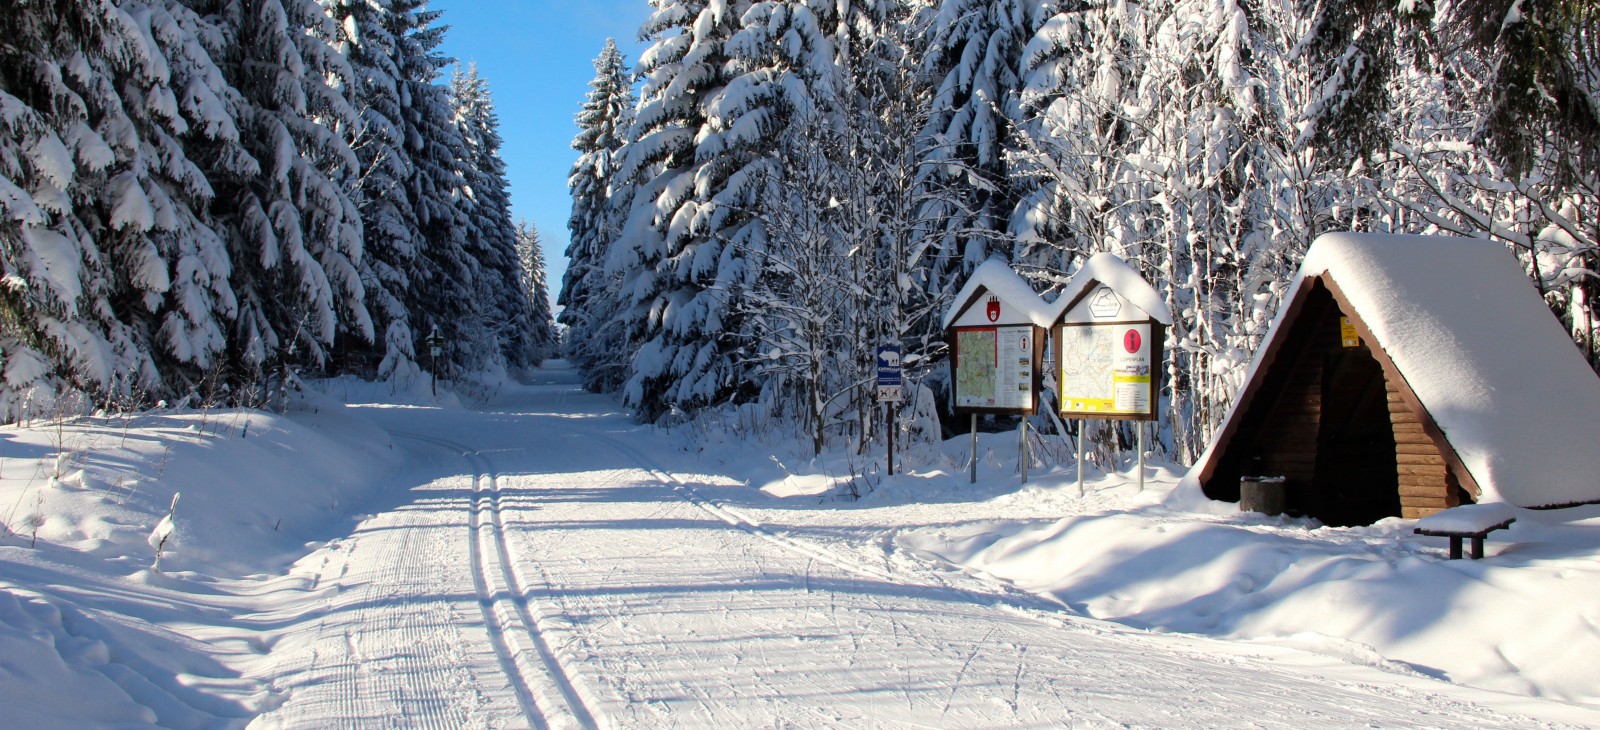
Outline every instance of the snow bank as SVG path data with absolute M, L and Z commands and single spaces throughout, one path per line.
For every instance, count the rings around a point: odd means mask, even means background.
M 1490 537 L 1485 561 L 1448 561 L 1445 538 L 1413 535 L 1414 521 L 1391 519 L 1367 528 L 1326 528 L 1308 520 L 1250 514 L 1204 515 L 1145 504 L 1145 497 L 1128 494 L 1115 475 L 1094 480 L 1083 512 L 1056 519 L 965 521 L 909 530 L 896 536 L 899 547 L 1055 600 L 1085 615 L 1142 628 L 1288 646 L 1363 664 L 1509 693 L 1592 704 L 1600 703 L 1600 636 L 1590 616 L 1600 596 L 1600 506 L 1543 512 L 1494 506 L 1514 513 L 1518 522 Z M 1018 493 L 1063 504 L 1042 485 Z M 1124 491 L 1122 505 L 1106 505 L 1107 489 Z M 1059 489 L 1077 493 L 1069 481 L 1061 478 Z M 989 510 L 973 507 L 964 510 L 974 518 Z M 1011 504 L 1012 511 L 1031 512 L 1026 505 Z
M 229 654 L 257 655 L 265 648 L 239 639 L 257 631 L 234 615 L 239 607 L 260 604 L 263 576 L 280 575 L 313 544 L 347 530 L 352 507 L 370 500 L 398 464 L 385 432 L 317 396 L 297 398 L 286 415 L 254 410 L 153 412 L 129 417 L 102 416 L 0 428 L 0 655 L 0 699 L 5 721 L 20 727 L 132 726 L 211 727 L 240 723 L 272 705 L 274 694 L 220 659 Z M 164 535 L 160 573 L 154 573 L 155 546 Z M 296 578 L 275 589 L 305 589 Z M 261 593 L 242 599 L 235 591 Z

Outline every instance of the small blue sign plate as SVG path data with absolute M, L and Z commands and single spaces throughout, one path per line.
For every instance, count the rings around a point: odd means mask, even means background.
M 877 363 L 877 386 L 902 386 L 901 351 L 900 345 L 886 345 L 878 347 L 876 351 Z

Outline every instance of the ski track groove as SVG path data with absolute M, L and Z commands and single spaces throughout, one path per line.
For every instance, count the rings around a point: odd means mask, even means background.
M 1095 635 L 1121 632 L 1115 626 L 1100 626 L 1094 621 L 1085 621 L 1069 608 L 1048 598 L 998 585 L 991 586 L 995 592 L 978 591 L 949 583 L 935 576 L 918 576 L 890 573 L 838 554 L 832 550 L 775 531 L 731 507 L 726 507 L 703 495 L 690 484 L 634 448 L 605 434 L 590 432 L 588 436 L 608 444 L 628 457 L 660 484 L 669 488 L 682 499 L 727 524 L 792 553 L 819 561 L 856 576 L 901 585 L 944 591 L 961 596 L 975 604 L 991 606 L 1016 616 L 1057 629 Z M 1344 689 L 1391 697 L 1402 703 L 1419 695 L 1418 690 L 1406 687 L 1372 685 L 1366 682 L 1335 679 L 1326 683 L 1329 689 Z M 1215 657 L 1189 650 L 1187 654 L 1197 660 L 1215 664 L 1236 666 L 1246 661 L 1240 657 Z M 1472 703 L 1450 698 L 1444 702 L 1453 710 L 1476 716 L 1478 710 Z M 898 635 L 901 627 L 880 599 L 872 602 L 881 608 Z M 1096 711 L 1095 716 L 1106 723 L 1111 720 Z M 1137 632 L 1129 632 L 1128 639 L 1138 641 Z M 967 659 L 968 664 L 981 646 L 981 642 Z
M 491 462 L 471 446 L 421 434 L 399 431 L 395 435 L 457 452 L 471 466 L 473 490 L 469 522 L 473 580 L 490 638 L 508 680 L 525 715 L 535 728 L 579 727 L 594 728 L 598 726 L 593 714 L 545 637 L 531 607 L 506 536 L 498 477 Z M 529 657 L 530 653 L 538 656 L 538 666 Z

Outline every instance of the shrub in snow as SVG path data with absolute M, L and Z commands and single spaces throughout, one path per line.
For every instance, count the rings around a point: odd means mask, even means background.
M 157 524 L 148 537 L 147 542 L 155 552 L 155 560 L 152 566 L 152 571 L 159 572 L 161 559 L 164 551 L 164 546 L 175 530 L 175 509 L 181 493 L 174 493 L 168 512 Z

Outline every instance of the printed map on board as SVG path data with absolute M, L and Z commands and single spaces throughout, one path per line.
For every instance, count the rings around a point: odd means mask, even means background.
M 968 406 L 985 407 L 993 405 L 996 389 L 995 355 L 997 344 L 997 334 L 995 329 L 957 330 L 958 365 L 956 379 L 957 406 Z
M 1116 332 L 1113 326 L 1062 327 L 1061 359 L 1062 367 L 1061 394 L 1064 400 L 1109 400 L 1113 398 L 1113 362 Z

